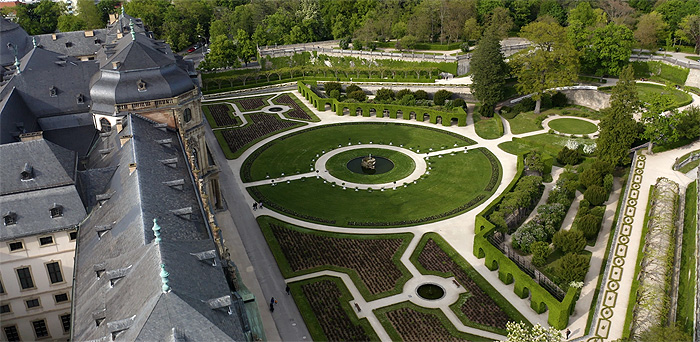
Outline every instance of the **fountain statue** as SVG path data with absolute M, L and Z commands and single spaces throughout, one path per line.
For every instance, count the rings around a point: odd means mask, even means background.
M 369 153 L 369 156 L 362 159 L 361 166 L 363 169 L 374 170 L 375 168 L 375 164 L 376 160 Z

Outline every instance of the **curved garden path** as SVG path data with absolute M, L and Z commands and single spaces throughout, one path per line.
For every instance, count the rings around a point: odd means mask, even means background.
M 220 219 L 223 233 L 233 254 L 243 259 L 238 268 L 243 268 L 242 277 L 255 295 L 262 298 L 276 297 L 283 305 L 272 314 L 268 312 L 265 300 L 259 300 L 263 322 L 276 324 L 278 335 L 266 328 L 268 339 L 297 340 L 308 340 L 308 333 L 291 297 L 284 295 L 285 280 L 282 276 L 255 220 L 256 216 L 267 215 L 298 226 L 323 231 L 354 234 L 377 234 L 411 232 L 415 235 L 400 260 L 410 271 L 415 282 L 429 281 L 432 276 L 421 275 L 409 259 L 424 234 L 430 232 L 438 233 L 484 278 L 508 301 L 533 324 L 547 325 L 547 313 L 537 314 L 530 307 L 529 300 L 523 300 L 514 293 L 514 284 L 506 285 L 498 279 L 497 272 L 487 269 L 482 259 L 478 259 L 473 255 L 474 217 L 504 191 L 516 173 L 517 157 L 498 148 L 498 144 L 515 138 L 547 133 L 547 128 L 516 135 L 512 134 L 507 120 L 503 119 L 505 133 L 501 138 L 490 140 L 482 139 L 475 133 L 473 124 L 462 127 L 453 126 L 449 127 L 410 120 L 371 117 L 339 116 L 330 111 L 319 111 L 302 101 L 322 121 L 286 131 L 258 142 L 235 160 L 226 160 L 218 147 L 213 152 L 221 168 L 221 182 L 226 201 L 231 215 Z M 344 228 L 312 223 L 285 216 L 268 209 L 253 211 L 250 205 L 254 201 L 245 188 L 254 184 L 241 182 L 240 171 L 243 161 L 254 151 L 263 145 L 281 136 L 317 125 L 360 121 L 370 121 L 399 122 L 438 128 L 468 137 L 476 142 L 471 148 L 486 147 L 497 157 L 502 166 L 503 174 L 501 182 L 492 196 L 475 208 L 455 217 L 418 226 L 394 228 Z M 591 249 L 593 256 L 581 296 L 577 303 L 568 328 L 572 331 L 572 338 L 584 338 L 587 319 L 605 252 L 605 246 L 617 203 L 616 196 L 612 195 L 606 209 L 603 228 L 595 246 Z M 362 314 L 370 323 L 382 340 L 389 340 L 388 335 L 372 312 L 372 309 L 406 300 L 413 289 L 407 289 L 401 294 L 369 302 L 364 300 L 348 275 L 322 271 L 286 280 L 289 281 L 320 276 L 324 274 L 339 276 L 353 295 L 354 299 L 363 309 Z M 500 339 L 504 336 L 464 326 L 449 308 L 449 303 L 439 307 L 458 330 L 493 339 Z M 210 129 L 206 131 L 210 146 L 218 145 Z M 674 154 L 669 163 L 660 165 L 671 165 L 675 157 L 686 153 L 682 150 Z M 300 99 L 305 99 L 297 90 L 290 92 Z M 615 330 L 611 330 L 610 337 L 622 335 Z M 631 258 L 636 258 L 636 253 L 629 253 L 627 258 Z M 623 324 L 619 322 L 614 329 L 621 329 Z M 282 179 L 290 181 L 299 175 Z M 222 102 L 227 99 L 215 99 Z M 469 116 L 467 122 L 473 122 Z M 668 154 L 659 154 L 659 158 Z M 635 265 L 633 260 L 628 265 Z

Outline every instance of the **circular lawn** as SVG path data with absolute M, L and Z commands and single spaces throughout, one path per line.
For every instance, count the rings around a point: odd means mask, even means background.
M 554 130 L 560 133 L 571 134 L 590 134 L 595 132 L 599 129 L 597 125 L 588 121 L 572 118 L 561 118 L 552 120 L 548 124 L 549 128 Z
M 362 184 L 376 184 L 387 183 L 405 178 L 413 172 L 415 168 L 415 162 L 408 156 L 400 152 L 391 150 L 376 148 L 365 148 L 361 149 L 356 149 L 339 153 L 331 158 L 326 162 L 325 166 L 329 173 L 333 176 L 344 181 Z M 375 157 L 382 157 L 387 159 L 393 163 L 393 168 L 386 172 L 375 174 L 363 174 L 355 172 L 348 167 L 348 163 L 356 158 L 371 155 Z

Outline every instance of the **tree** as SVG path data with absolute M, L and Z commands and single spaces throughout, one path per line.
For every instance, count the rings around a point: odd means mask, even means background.
M 363 90 L 358 90 L 347 94 L 347 97 L 351 99 L 357 100 L 358 102 L 362 102 L 366 100 L 367 97 Z
M 490 12 L 487 16 L 486 25 L 488 28 L 486 29 L 493 29 L 496 36 L 499 41 L 502 39 L 507 38 L 509 32 L 513 27 L 513 20 L 508 9 L 503 7 L 497 7 Z
M 637 26 L 637 28 L 634 33 L 634 37 L 643 48 L 654 50 L 658 46 L 664 35 L 664 32 L 668 25 L 663 21 L 663 17 L 656 11 L 642 15 L 639 19 Z
M 578 230 L 582 232 L 587 239 L 592 239 L 596 237 L 600 229 L 602 218 L 597 216 L 593 214 L 586 214 L 579 218 L 576 222 L 576 226 Z
M 539 13 L 539 16 L 543 16 L 546 15 L 550 16 L 556 20 L 560 25 L 564 24 L 566 20 L 566 13 L 559 2 L 556 0 L 545 0 L 541 2 Z
M 586 244 L 586 239 L 582 231 L 576 230 L 561 230 L 556 233 L 552 236 L 552 241 L 555 247 L 565 253 L 576 252 L 580 252 L 585 248 Z
M 644 129 L 643 138 L 649 139 L 648 152 L 652 153 L 653 144 L 668 144 L 676 142 L 681 137 L 677 129 L 680 119 L 675 108 L 668 113 L 664 113 L 667 108 L 674 102 L 670 94 L 672 89 L 668 89 L 667 94 L 656 93 L 652 95 L 651 99 L 646 107 L 646 111 L 642 113 L 642 121 L 644 124 Z
M 683 18 L 680 24 L 680 33 L 681 37 L 694 45 L 696 54 L 700 52 L 700 15 L 695 14 L 689 15 Z
M 89 30 L 106 27 L 106 22 L 102 20 L 102 15 L 98 9 L 96 5 L 94 0 L 78 0 L 77 4 L 78 10 L 77 17 L 82 20 L 85 24 L 85 29 Z
M 248 33 L 242 29 L 238 29 L 236 36 L 236 44 L 238 56 L 245 62 L 246 66 L 251 59 L 256 55 L 257 51 Z
M 400 50 L 410 50 L 414 48 L 417 43 L 417 39 L 415 36 L 411 35 L 407 35 L 396 41 L 396 48 Z
M 597 206 L 601 205 L 607 200 L 608 194 L 602 186 L 596 185 L 591 185 L 585 190 L 584 194 L 584 198 L 592 204 L 590 205 Z
M 598 28 L 594 30 L 590 44 L 590 53 L 592 54 L 595 66 L 589 66 L 596 70 L 598 74 L 602 73 L 612 75 L 618 75 L 624 66 L 628 64 L 634 40 L 632 31 L 624 26 L 611 23 L 603 27 Z
M 560 150 L 557 156 L 557 160 L 560 164 L 567 165 L 575 165 L 581 162 L 583 157 L 581 152 L 579 148 L 571 149 L 565 146 Z
M 556 23 L 538 22 L 533 22 L 524 27 L 521 31 L 521 35 L 532 42 L 530 48 L 513 55 L 510 60 L 513 72 L 518 79 L 516 87 L 521 94 L 533 94 L 532 98 L 536 101 L 535 113 L 540 114 L 542 96 L 550 89 L 570 84 L 578 77 L 578 53 L 566 36 L 565 29 Z
M 58 20 L 57 29 L 61 32 L 68 32 L 75 31 L 84 30 L 86 26 L 84 21 L 74 15 L 68 14 L 64 14 L 59 16 Z
M 548 243 L 543 241 L 538 241 L 531 244 L 530 249 L 533 253 L 532 260 L 533 265 L 538 266 L 543 266 L 546 264 L 546 260 L 549 256 L 551 252 L 550 248 Z
M 481 101 L 481 115 L 490 117 L 493 116 L 495 105 L 504 98 L 505 80 L 508 74 L 507 66 L 505 62 L 505 58 L 501 50 L 501 44 L 495 27 L 491 25 L 473 53 L 471 61 L 472 77 L 472 91 L 477 100 Z
M 608 0 L 604 1 L 601 1 L 597 4 L 604 10 L 610 20 L 614 23 L 620 25 L 626 25 L 631 26 L 634 22 L 632 17 L 634 13 L 634 8 L 631 7 L 626 0 Z
M 588 270 L 589 266 L 589 258 L 583 255 L 572 253 L 567 253 L 560 259 L 560 263 L 557 268 L 557 272 L 559 277 L 563 283 L 568 284 L 574 281 L 583 281 Z
M 700 14 L 700 5 L 697 1 L 675 0 L 669 0 L 662 2 L 654 9 L 663 16 L 664 21 L 668 24 L 670 33 L 674 33 L 678 29 L 682 19 L 690 15 L 696 14 Z
M 375 101 L 381 102 L 385 101 L 389 101 L 389 102 L 393 100 L 395 96 L 394 91 L 388 88 L 381 88 L 376 92 Z
M 50 0 L 43 0 L 39 2 L 28 4 L 20 3 L 15 7 L 16 11 L 17 23 L 30 35 L 35 35 L 55 32 L 58 25 L 58 18 L 65 9 L 65 4 L 61 2 L 54 2 Z M 0 48 L 6 48 L 4 45 Z
M 223 35 L 212 38 L 210 45 L 211 52 L 206 56 L 207 67 L 215 68 L 237 67 L 240 64 L 236 52 L 236 47 L 233 41 Z
M 539 323 L 529 328 L 524 322 L 518 322 L 510 321 L 506 323 L 506 328 L 508 332 L 506 342 L 563 342 L 563 337 L 560 331 L 553 327 L 542 327 Z
M 463 36 L 465 40 L 478 40 L 481 36 L 482 28 L 477 22 L 476 18 L 471 18 L 466 20 L 463 27 Z
M 126 13 L 134 17 L 141 18 L 146 26 L 158 37 L 161 37 L 164 18 L 167 10 L 172 6 L 173 6 L 169 0 L 133 0 L 123 3 Z
M 114 14 L 118 12 L 121 5 L 121 1 L 117 0 L 101 0 L 96 4 L 98 12 L 99 12 L 102 23 L 107 23 L 109 19 L 109 14 Z
M 603 116 L 599 125 L 600 131 L 600 135 L 597 142 L 597 151 L 599 158 L 613 165 L 624 164 L 629 161 L 629 150 L 632 144 L 637 137 L 636 130 L 637 124 L 632 115 L 639 110 L 640 106 L 634 75 L 634 71 L 631 65 L 628 65 L 621 73 L 619 81 L 614 87 L 612 91 L 610 107 L 603 110 Z
M 679 113 L 679 123 L 678 127 L 680 136 L 685 139 L 692 140 L 697 139 L 700 135 L 700 107 L 692 106 Z
M 453 93 L 448 91 L 444 89 L 439 89 L 433 96 L 433 102 L 437 105 L 444 105 L 446 100 L 450 98 L 453 94 Z
M 325 92 L 329 97 L 331 93 L 334 90 L 338 90 L 339 92 L 342 90 L 342 86 L 340 83 L 336 82 L 327 82 L 323 84 L 323 85 Z M 353 91 L 348 91 L 348 93 L 352 92 Z

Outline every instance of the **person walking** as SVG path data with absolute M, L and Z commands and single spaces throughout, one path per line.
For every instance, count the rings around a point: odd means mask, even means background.
M 275 304 L 276 302 L 274 298 L 275 297 L 271 297 L 270 304 L 271 306 Z
M 287 285 L 285 289 L 285 290 L 288 296 L 290 294 L 290 290 L 291 290 L 289 286 Z
M 571 331 L 567 328 L 565 332 L 566 338 L 568 341 Z
M 274 312 L 274 304 L 272 303 L 271 302 L 269 308 L 270 312 Z
M 257 202 L 254 202 L 252 206 L 253 206 L 253 209 L 254 211 L 257 210 L 257 206 L 258 206 Z
M 258 205 L 259 209 L 261 209 L 262 211 L 263 207 L 263 203 L 261 200 Z

